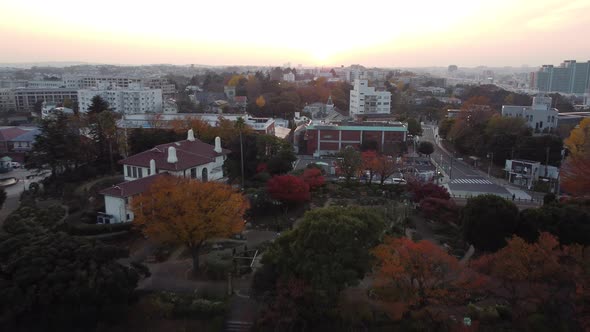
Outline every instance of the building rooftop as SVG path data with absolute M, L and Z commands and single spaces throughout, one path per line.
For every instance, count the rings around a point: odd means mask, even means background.
M 100 194 L 107 196 L 117 197 L 122 198 L 130 197 L 141 193 L 145 191 L 157 180 L 171 175 L 164 173 L 159 173 L 136 180 L 123 182 L 101 191 Z
M 332 130 L 355 131 L 363 130 L 368 131 L 396 131 L 403 132 L 407 131 L 407 127 L 400 125 L 395 125 L 389 126 L 381 124 L 379 125 L 371 125 L 367 124 L 361 125 L 350 124 L 344 125 L 331 125 L 325 124 L 327 125 L 311 125 L 306 128 L 312 130 L 316 129 L 321 130 Z

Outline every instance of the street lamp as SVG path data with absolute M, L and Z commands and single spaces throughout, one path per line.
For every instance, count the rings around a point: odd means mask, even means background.
M 490 178 L 490 176 L 491 166 L 493 162 L 494 154 L 493 152 L 489 152 L 487 155 L 488 158 L 490 158 L 490 161 L 488 167 L 488 178 Z

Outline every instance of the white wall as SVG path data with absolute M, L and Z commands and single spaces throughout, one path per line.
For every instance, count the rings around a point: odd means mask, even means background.
M 133 213 L 130 211 L 128 211 L 125 203 L 125 199 L 123 198 L 108 196 L 105 195 L 105 210 L 106 214 L 113 215 L 115 223 L 119 223 L 133 220 Z M 126 221 L 128 212 L 130 215 L 131 219 Z

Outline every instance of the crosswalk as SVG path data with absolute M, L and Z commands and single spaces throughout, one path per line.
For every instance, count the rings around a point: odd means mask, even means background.
M 493 184 L 492 182 L 486 179 L 480 178 L 470 179 L 472 178 L 462 178 L 458 179 L 454 179 L 450 182 L 453 184 Z

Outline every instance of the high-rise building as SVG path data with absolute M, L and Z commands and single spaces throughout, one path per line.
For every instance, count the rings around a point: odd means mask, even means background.
M 353 86 L 353 90 L 350 91 L 350 116 L 356 116 L 366 114 L 390 114 L 391 93 L 387 91 L 378 91 L 373 87 L 369 87 L 367 80 L 356 79 Z
M 552 65 L 543 65 L 538 71 L 531 73 L 531 87 L 543 92 L 559 92 L 573 94 L 582 94 L 587 92 L 590 87 L 590 61 L 577 63 L 574 59 L 563 62 L 560 66 L 556 67 Z
M 92 98 L 98 95 L 104 99 L 114 111 L 125 114 L 158 113 L 162 113 L 162 90 L 158 89 L 150 89 L 131 84 L 126 88 L 101 85 L 97 88 L 89 89 L 83 89 L 78 91 L 79 111 L 86 112 L 92 103 Z

